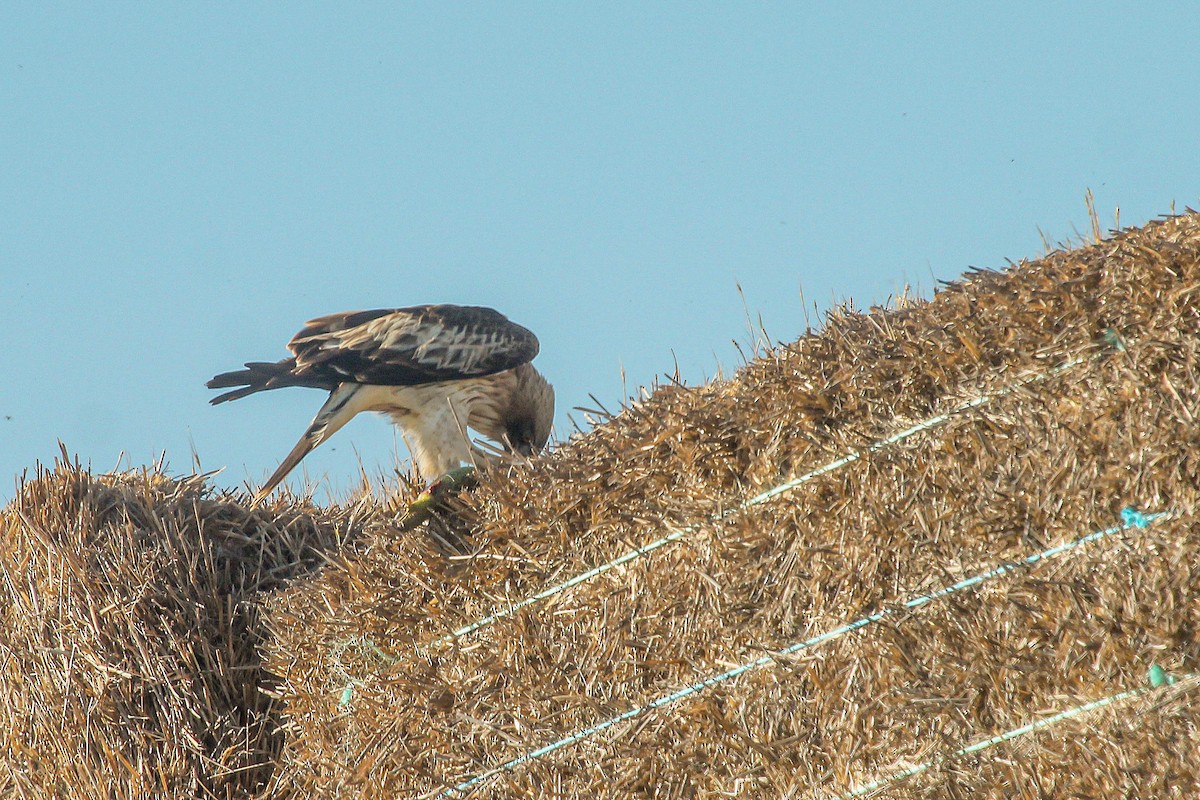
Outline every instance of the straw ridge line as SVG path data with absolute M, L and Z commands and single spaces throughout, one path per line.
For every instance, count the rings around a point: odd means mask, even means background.
M 1136 689 L 1127 690 L 1059 712 L 1049 717 L 1021 726 L 961 748 L 949 754 L 948 758 L 953 759 L 983 751 L 999 744 L 1016 739 L 1074 717 L 1153 691 L 1162 690 L 1167 684 L 1175 682 L 1175 677 L 1164 683 L 1156 682 L 1153 677 L 1156 668 L 1152 668 L 1150 684 Z M 886 786 L 919 774 L 934 766 L 935 761 L 928 761 L 857 787 L 848 793 L 838 796 L 837 800 L 850 800 L 870 794 Z M 1184 676 L 1184 679 L 1194 680 L 1194 676 Z
M 682 540 L 706 525 L 721 521 L 797 488 L 804 484 L 922 432 L 937 428 L 959 414 L 978 407 L 1023 388 L 1052 378 L 1070 369 L 1095 359 L 1111 351 L 1103 350 L 1089 355 L 1081 355 L 1047 370 L 1024 374 L 1009 384 L 966 401 L 944 413 L 928 418 L 897 433 L 876 441 L 752 497 L 733 507 L 711 515 L 700 522 L 672 530 L 658 539 L 633 549 L 610 561 L 595 567 L 508 606 L 503 607 L 476 621 L 461 627 L 425 645 L 427 649 L 445 645 L 513 615 L 519 611 L 668 545 Z
M 655 699 L 644 705 L 630 709 L 614 717 L 574 732 L 556 741 L 512 759 L 440 792 L 436 797 L 452 797 L 468 791 L 501 774 L 555 751 L 569 746 L 602 731 L 737 677 L 745 673 L 773 663 L 779 658 L 812 648 L 879 621 L 893 614 L 892 608 L 879 611 L 789 646 Z M 1147 528 L 1156 521 L 1172 515 L 1169 511 L 1144 514 L 1130 507 L 1122 511 L 1122 524 L 1092 532 L 1082 537 L 1030 555 L 1019 561 L 1000 565 L 929 593 L 909 599 L 900 604 L 900 608 L 913 609 L 995 578 L 1078 548 L 1086 544 L 1123 531 Z

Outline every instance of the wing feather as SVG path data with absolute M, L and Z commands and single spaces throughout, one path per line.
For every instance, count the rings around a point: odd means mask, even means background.
M 410 385 L 494 374 L 531 361 L 538 354 L 539 344 L 533 333 L 490 308 L 446 305 L 431 305 L 397 309 L 345 312 L 312 319 L 287 345 L 295 357 L 297 375 L 383 385 Z

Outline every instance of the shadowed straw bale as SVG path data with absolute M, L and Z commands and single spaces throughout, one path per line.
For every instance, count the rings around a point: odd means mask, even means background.
M 438 796 L 487 774 L 461 793 L 484 797 L 838 797 L 875 784 L 878 797 L 1199 797 L 1197 704 L 1200 664 L 1200 528 L 1195 524 L 1200 445 L 1200 215 L 1187 214 L 999 272 L 976 271 L 924 303 L 830 315 L 822 329 L 752 361 L 727 382 L 665 386 L 546 456 L 490 473 L 426 534 L 396 530 L 398 502 L 321 510 L 288 501 L 251 513 L 240 496 L 209 497 L 200 478 L 174 482 L 157 475 L 92 477 L 68 465 L 27 484 L 2 519 L 4 704 L 9 791 L 17 796 L 49 797 L 68 785 L 81 797 L 110 778 L 167 796 L 382 798 Z M 904 602 L 1105 528 L 1110 533 L 926 603 Z M 869 615 L 870 624 L 784 656 L 778 651 Z M 762 658 L 761 665 L 672 700 L 673 693 Z M 1040 721 L 1051 723 L 967 754 L 963 749 Z M 1147 683 L 1152 667 L 1178 679 L 1167 687 Z M 1105 705 L 1064 719 L 1055 716 L 1097 701 Z
M 154 797 L 244 797 L 266 784 L 282 742 L 275 705 L 260 689 L 267 681 L 257 648 L 262 638 L 257 596 L 321 565 L 323 552 L 339 547 L 349 526 L 346 511 L 327 512 L 297 502 L 265 512 L 248 512 L 245 496 L 214 495 L 200 476 L 176 481 L 155 472 L 94 476 L 68 462 L 65 453 L 56 470 L 24 483 L 0 517 L 0 796 L 47 798 Z
M 436 794 L 561 739 L 745 662 L 965 577 L 1119 523 L 1122 508 L 1175 513 L 1143 530 L 1132 528 L 919 608 L 901 609 L 878 623 L 715 685 L 527 761 L 470 788 L 487 797 L 835 797 L 917 763 L 934 762 L 924 773 L 880 788 L 894 797 L 1130 796 L 1147 788 L 1197 791 L 1195 693 L 1188 682 L 1076 718 L 969 756 L 949 757 L 965 746 L 1116 692 L 1143 686 L 1152 664 L 1181 675 L 1198 670 L 1200 531 L 1195 524 L 1200 378 L 1200 218 L 1189 214 L 999 272 L 975 272 L 926 301 L 898 309 L 832 313 L 822 330 L 752 362 L 729 381 L 692 388 L 668 385 L 546 457 L 489 477 L 468 500 L 474 556 L 448 559 L 379 523 L 358 553 L 272 602 L 269 656 L 290 725 L 274 792 L 333 797 L 411 797 Z M 676 528 L 687 535 L 455 639 L 447 634 L 652 541 Z M 1030 374 L 1045 375 L 887 447 L 862 448 Z M 864 455 L 759 505 L 729 512 L 761 491 L 855 451 Z

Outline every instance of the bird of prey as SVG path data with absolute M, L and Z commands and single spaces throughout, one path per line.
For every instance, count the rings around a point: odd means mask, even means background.
M 461 464 L 473 464 L 487 458 L 468 438 L 468 427 L 520 454 L 529 455 L 545 446 L 550 434 L 555 398 L 552 387 L 530 362 L 540 350 L 536 335 L 491 308 L 448 305 L 424 305 L 411 307 L 337 313 L 311 320 L 286 345 L 293 356 L 277 362 L 247 362 L 244 369 L 216 375 L 206 386 L 229 390 L 211 400 L 214 405 L 266 390 L 295 386 L 325 389 L 331 393 L 302 437 L 258 493 L 255 502 L 267 496 L 307 454 L 362 411 L 376 411 L 387 415 L 399 427 L 420 473 L 429 482 Z

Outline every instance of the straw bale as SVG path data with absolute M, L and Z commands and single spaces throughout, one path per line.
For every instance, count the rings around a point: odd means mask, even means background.
M 260 689 L 269 682 L 257 648 L 263 634 L 257 596 L 320 566 L 323 552 L 338 548 L 353 528 L 344 511 L 326 511 L 295 501 L 272 511 L 246 511 L 246 496 L 213 493 L 201 475 L 174 481 L 155 471 L 95 476 L 68 461 L 65 453 L 53 472 L 42 471 L 19 487 L 18 497 L 0 513 L 0 772 L 0 796 L 41 798 L 158 797 L 242 798 L 268 781 L 282 741 L 274 702 Z
M 998 272 L 976 271 L 922 304 L 831 314 L 823 329 L 754 360 L 728 381 L 693 387 L 668 385 L 545 457 L 487 476 L 466 503 L 470 557 L 447 557 L 378 519 L 359 550 L 273 600 L 268 657 L 290 725 L 273 792 L 345 797 L 418 796 L 441 789 L 743 662 L 991 567 L 1119 523 L 1122 508 L 1175 511 L 1174 519 L 1115 535 L 756 670 L 531 761 L 478 787 L 480 796 L 624 797 L 835 796 L 907 764 L 935 759 L 940 767 L 889 789 L 896 796 L 1074 796 L 1135 796 L 1143 785 L 1196 790 L 1194 696 L 1183 691 L 1173 703 L 1112 708 L 966 759 L 946 759 L 965 745 L 1081 703 L 1143 684 L 1150 665 L 1190 674 L 1200 659 L 1200 533 L 1195 520 L 1200 404 L 1200 217 L 1191 213 Z M 744 499 L 1023 376 L 1068 364 L 1084 361 L 819 477 L 770 502 L 723 516 Z M 689 536 L 446 644 L 444 635 L 682 526 L 699 525 Z M 1152 745 L 1159 729 L 1171 731 L 1171 747 Z

